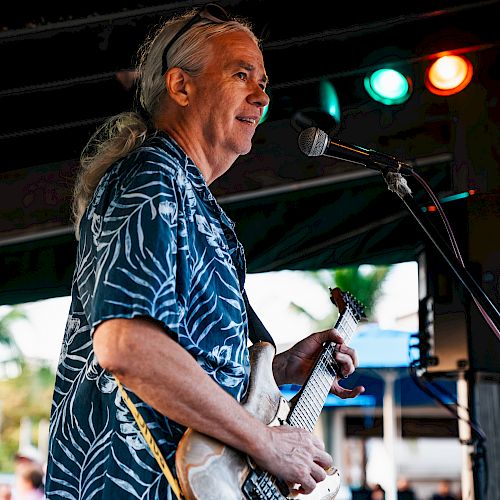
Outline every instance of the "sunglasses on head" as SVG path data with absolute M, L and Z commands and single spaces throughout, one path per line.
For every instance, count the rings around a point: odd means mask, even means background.
M 164 75 L 168 69 L 168 63 L 167 56 L 168 52 L 175 42 L 195 24 L 202 20 L 207 20 L 217 24 L 231 20 L 228 14 L 220 5 L 213 3 L 207 4 L 181 27 L 177 33 L 173 36 L 163 50 L 162 59 L 162 75 Z

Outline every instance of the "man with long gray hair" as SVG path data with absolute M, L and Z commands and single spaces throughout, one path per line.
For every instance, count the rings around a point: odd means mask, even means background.
M 79 241 L 72 290 L 72 300 L 61 353 L 52 409 L 46 491 L 47 498 L 85 499 L 166 498 L 173 496 L 159 453 L 175 476 L 175 451 L 186 428 L 192 428 L 248 455 L 257 465 L 290 485 L 299 484 L 302 492 L 311 492 L 333 462 L 320 440 L 307 430 L 287 425 L 272 427 L 255 418 L 240 404 L 248 388 L 250 365 L 247 346 L 248 322 L 244 298 L 245 264 L 243 249 L 236 236 L 233 225 L 207 187 L 230 168 L 238 157 L 250 151 L 254 133 L 269 98 L 266 92 L 267 78 L 258 41 L 246 21 L 231 19 L 221 7 L 212 3 L 198 11 L 191 11 L 163 25 L 141 50 L 140 75 L 140 113 L 124 113 L 109 120 L 94 136 L 82 155 L 82 169 L 75 188 L 74 204 L 75 230 Z M 345 345 L 336 329 L 315 333 L 273 359 L 273 373 L 277 383 L 303 383 L 325 341 L 338 343 L 337 360 L 345 377 L 353 372 L 357 363 L 355 353 Z M 347 390 L 334 381 L 331 391 L 343 398 L 357 396 L 363 387 Z

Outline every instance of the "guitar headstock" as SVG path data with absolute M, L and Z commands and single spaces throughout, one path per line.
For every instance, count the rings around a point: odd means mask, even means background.
M 330 288 L 330 299 L 334 305 L 338 308 L 340 315 L 344 315 L 346 311 L 350 311 L 357 321 L 365 317 L 364 310 L 364 306 L 355 298 L 354 298 L 350 292 L 343 292 L 340 288 L 336 287 L 337 288 Z

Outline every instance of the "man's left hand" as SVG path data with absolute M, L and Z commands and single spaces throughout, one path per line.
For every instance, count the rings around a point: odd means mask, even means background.
M 278 385 L 290 383 L 302 385 L 305 381 L 312 370 L 325 342 L 333 342 L 337 345 L 334 356 L 340 368 L 340 372 L 337 377 L 347 377 L 353 373 L 358 364 L 357 356 L 354 350 L 346 345 L 342 337 L 336 329 L 330 329 L 312 334 L 296 344 L 288 350 L 276 356 L 273 363 L 273 371 L 275 379 Z M 336 377 L 333 383 L 330 392 L 343 399 L 353 398 L 364 392 L 364 386 L 358 386 L 352 389 L 347 389 L 340 386 Z

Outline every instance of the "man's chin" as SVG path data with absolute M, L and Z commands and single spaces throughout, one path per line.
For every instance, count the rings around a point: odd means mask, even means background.
M 253 144 L 251 143 L 253 142 L 249 141 L 248 144 L 243 144 L 241 148 L 241 152 L 238 154 L 241 156 L 248 154 L 252 149 Z

